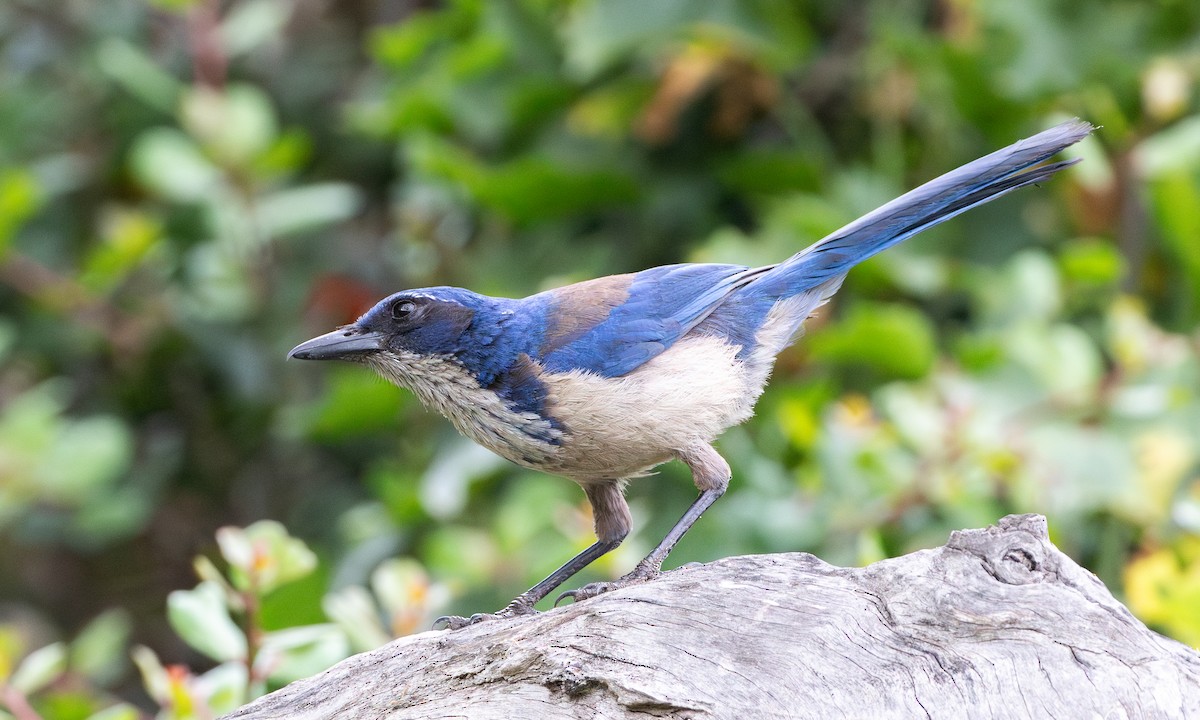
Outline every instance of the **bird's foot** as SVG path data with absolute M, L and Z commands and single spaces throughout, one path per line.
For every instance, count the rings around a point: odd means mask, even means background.
M 449 615 L 438 617 L 433 624 L 433 629 L 457 630 L 467 626 L 493 620 L 506 619 L 528 615 L 538 614 L 532 603 L 519 595 L 504 608 L 494 613 L 477 613 L 468 617 Z
M 570 598 L 574 604 L 611 591 L 635 585 L 652 579 L 661 574 L 661 570 L 656 567 L 640 564 L 629 573 L 617 579 L 610 581 L 602 581 L 590 583 L 579 588 L 561 593 L 554 602 L 555 607 L 566 598 Z

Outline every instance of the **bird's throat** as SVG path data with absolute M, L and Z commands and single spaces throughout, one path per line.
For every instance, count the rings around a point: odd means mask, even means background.
M 444 416 L 464 435 L 515 463 L 540 470 L 547 470 L 554 466 L 562 433 L 551 421 L 533 412 L 515 410 L 495 392 L 480 385 L 473 374 L 450 356 L 426 356 L 388 351 L 375 354 L 366 359 L 367 364 L 389 382 L 413 392 L 424 406 Z

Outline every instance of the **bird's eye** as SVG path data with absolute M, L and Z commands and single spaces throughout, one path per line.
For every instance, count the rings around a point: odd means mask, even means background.
M 404 300 L 395 302 L 392 307 L 392 317 L 397 320 L 403 320 L 410 316 L 416 309 L 415 303 Z

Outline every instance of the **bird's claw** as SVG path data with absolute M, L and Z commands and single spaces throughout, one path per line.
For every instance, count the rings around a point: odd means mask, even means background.
M 641 583 L 658 576 L 661 572 L 655 568 L 647 568 L 639 566 L 626 575 L 612 581 L 602 581 L 590 583 L 574 590 L 565 591 L 558 596 L 554 602 L 556 608 L 564 598 L 570 598 L 573 603 L 581 602 L 611 591 Z
M 432 629 L 437 630 L 457 630 L 467 626 L 481 622 L 487 619 L 495 618 L 497 615 L 491 614 L 477 613 L 469 617 L 453 615 L 444 615 L 437 618 L 432 625 Z
M 538 614 L 530 603 L 517 598 L 504 608 L 494 613 L 476 613 L 468 617 L 452 615 L 439 616 L 433 623 L 432 628 L 436 630 L 458 630 L 465 627 L 487 621 L 512 618 L 527 615 Z
M 562 592 L 555 600 L 553 604 L 556 608 L 565 598 L 570 598 L 573 603 L 577 603 L 621 587 L 616 581 L 604 581 L 590 583 L 579 588 Z

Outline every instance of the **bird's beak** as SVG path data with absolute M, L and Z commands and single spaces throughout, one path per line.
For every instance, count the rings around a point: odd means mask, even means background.
M 355 360 L 366 354 L 377 352 L 383 349 L 383 336 L 375 332 L 366 331 L 354 325 L 349 325 L 309 340 L 294 347 L 287 355 L 288 359 L 294 358 L 308 360 L 327 360 L 334 359 Z

